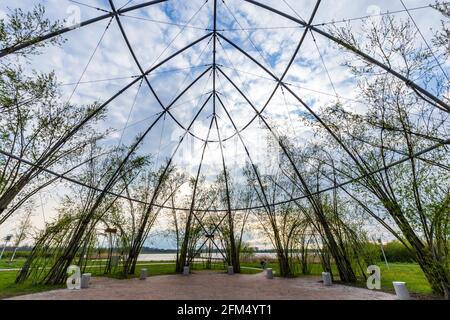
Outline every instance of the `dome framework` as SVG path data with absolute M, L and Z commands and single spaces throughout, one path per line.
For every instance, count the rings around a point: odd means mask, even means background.
M 117 9 L 113 0 L 109 0 L 110 10 L 106 13 L 95 18 L 84 21 L 73 27 L 68 27 L 40 37 L 30 42 L 11 48 L 5 48 L 0 51 L 1 58 L 27 47 L 104 20 L 111 22 L 116 21 L 126 47 L 140 74 L 98 106 L 89 116 L 76 126 L 52 148 L 56 149 L 66 142 L 91 120 L 132 87 L 140 83 L 149 89 L 161 109 L 155 118 L 132 145 L 122 159 L 109 180 L 102 188 L 91 186 L 83 182 L 46 168 L 41 170 L 56 177 L 98 192 L 97 202 L 100 203 L 102 199 L 108 195 L 158 208 L 189 212 L 199 223 L 208 237 L 198 251 L 199 253 L 209 240 L 223 254 L 219 247 L 214 241 L 214 233 L 227 217 L 229 222 L 233 212 L 263 209 L 274 211 L 277 206 L 313 197 L 348 185 L 430 152 L 450 143 L 449 139 L 428 148 L 384 166 L 374 171 L 366 171 L 360 176 L 317 191 L 310 190 L 289 149 L 263 114 L 262 114 L 279 90 L 287 93 L 308 112 L 311 117 L 324 128 L 330 137 L 340 146 L 344 153 L 357 163 L 358 159 L 328 124 L 284 79 L 298 56 L 308 34 L 320 36 L 343 48 L 363 60 L 383 70 L 404 83 L 422 99 L 442 111 L 450 114 L 450 106 L 425 88 L 389 66 L 350 44 L 345 42 L 314 24 L 314 18 L 320 9 L 321 1 L 316 2 L 311 14 L 307 20 L 296 17 L 259 2 L 251 0 L 243 0 L 253 5 L 255 9 L 271 13 L 274 17 L 291 21 L 302 27 L 302 34 L 283 72 L 278 76 L 255 57 L 230 38 L 224 35 L 217 26 L 218 15 L 217 8 L 222 2 L 213 0 L 213 28 L 205 30 L 205 34 L 149 68 L 145 69 L 137 54 L 123 25 L 122 16 L 132 11 L 160 4 L 169 0 L 150 1 L 137 5 Z M 112 191 L 116 179 L 139 147 L 152 131 L 166 116 L 170 117 L 183 132 L 171 154 L 161 174 L 152 199 L 148 202 Z M 302 195 L 278 202 L 271 202 L 265 191 L 261 174 L 249 150 L 249 146 L 242 137 L 248 127 L 258 119 L 277 143 L 300 183 Z M 176 207 L 157 203 L 157 195 L 159 188 L 163 187 L 163 180 L 183 142 L 189 135 L 202 143 L 200 159 L 195 175 L 191 199 L 189 207 Z M 170 103 L 164 104 L 148 77 L 160 68 L 169 64 L 179 55 L 188 51 L 195 45 L 206 42 L 212 44 L 211 63 L 205 66 L 204 70 L 175 96 Z M 242 145 L 262 196 L 262 204 L 249 207 L 233 207 L 230 197 L 230 181 L 223 143 L 236 137 Z M 225 43 L 236 50 L 275 83 L 267 101 L 258 107 L 230 75 L 225 71 L 225 67 L 217 62 L 217 51 Z M 199 186 L 206 151 L 209 144 L 219 144 L 221 169 L 224 175 L 224 186 L 226 198 L 226 208 L 203 209 L 196 207 L 197 190 Z M 212 77 L 212 85 L 206 99 L 187 126 L 182 123 L 172 111 L 177 102 L 208 74 Z M 218 92 L 217 85 L 219 77 L 225 81 L 233 88 L 252 110 L 254 114 L 245 125 L 239 128 L 228 109 L 227 104 Z M 191 130 L 199 116 L 209 102 L 212 102 L 212 112 L 206 137 L 202 137 Z M 219 224 L 211 233 L 197 216 L 198 212 L 215 212 L 224 214 Z M 218 108 L 223 111 L 235 132 L 228 136 L 221 136 L 217 113 Z M 32 162 L 0 149 L 2 154 L 31 166 L 41 168 L 41 164 Z M 214 132 L 217 138 L 211 138 Z
M 381 68 L 402 81 L 422 98 L 438 109 L 450 113 L 450 106 L 432 93 L 385 64 L 318 27 L 323 24 L 314 25 L 314 18 L 320 7 L 321 1 L 317 1 L 313 11 L 307 22 L 291 15 L 254 0 L 242 0 L 255 6 L 255 10 L 266 10 L 278 17 L 292 21 L 305 29 L 290 60 L 281 77 L 278 77 L 255 58 L 248 53 L 237 44 L 223 35 L 217 28 L 217 0 L 214 0 L 214 9 L 213 16 L 214 26 L 208 33 L 172 54 L 147 70 L 145 70 L 139 61 L 123 27 L 120 16 L 130 12 L 169 1 L 170 0 L 155 0 L 132 6 L 116 9 L 114 1 L 108 0 L 111 7 L 109 12 L 94 18 L 83 21 L 76 25 L 64 28 L 39 37 L 30 42 L 13 47 L 0 50 L 0 58 L 47 40 L 107 19 L 116 19 L 128 50 L 141 74 L 101 104 L 91 116 L 75 127 L 69 135 L 64 137 L 61 144 L 66 141 L 98 113 L 104 109 L 117 98 L 140 81 L 144 81 L 158 101 L 162 110 L 123 159 L 121 166 L 126 163 L 139 145 L 160 120 L 166 115 L 170 116 L 177 125 L 186 133 L 179 142 L 169 161 L 168 168 L 181 143 L 187 134 L 200 141 L 206 146 L 207 143 L 218 143 L 222 146 L 224 142 L 236 136 L 240 136 L 247 127 L 257 119 L 261 120 L 278 142 L 285 155 L 290 158 L 289 152 L 276 135 L 262 114 L 269 104 L 277 91 L 281 88 L 290 93 L 328 132 L 333 139 L 338 142 L 345 152 L 352 158 L 352 154 L 322 119 L 289 85 L 283 81 L 291 66 L 298 55 L 308 32 L 317 34 L 344 48 L 368 62 Z M 221 107 L 229 115 L 226 107 L 216 90 L 216 80 L 218 74 L 222 75 L 237 91 L 251 107 L 255 114 L 247 124 L 240 129 L 235 126 L 232 118 L 229 119 L 234 126 L 235 132 L 230 136 L 215 140 L 200 137 L 193 133 L 191 129 L 200 113 L 208 102 L 212 99 L 214 108 Z M 165 107 L 148 78 L 150 74 L 182 53 L 199 43 L 206 41 L 213 41 L 212 63 Z M 240 52 L 276 82 L 275 88 L 264 105 L 259 110 L 239 87 L 216 62 L 217 42 L 221 39 Z M 194 84 L 211 71 L 213 75 L 213 87 L 210 94 L 187 128 L 171 113 L 171 108 Z M 138 199 L 128 197 L 111 191 L 107 188 L 100 189 L 46 168 L 41 169 L 54 176 L 75 184 L 124 199 L 139 203 L 150 205 Z M 399 160 L 361 176 L 315 192 L 311 195 L 324 193 L 334 189 L 339 188 L 407 161 L 412 157 L 405 157 Z M 255 206 L 250 208 L 204 209 L 199 208 L 195 211 L 212 211 L 216 212 L 239 211 L 265 208 L 265 206 Z M 30 166 L 40 167 L 40 163 L 34 163 L 4 150 L 0 150 L 2 154 L 22 162 Z M 447 140 L 415 153 L 412 158 L 417 158 L 450 142 Z M 287 200 L 269 204 L 272 207 L 304 199 L 306 195 Z M 174 207 L 152 203 L 153 206 L 165 209 L 173 209 L 183 211 L 189 211 L 193 208 L 186 208 Z M 208 134 L 215 128 L 219 130 L 216 116 L 213 116 Z M 247 147 L 244 142 L 244 147 L 250 163 L 254 164 Z M 294 163 L 290 160 L 294 169 L 300 174 Z M 222 161 L 225 161 L 222 153 Z

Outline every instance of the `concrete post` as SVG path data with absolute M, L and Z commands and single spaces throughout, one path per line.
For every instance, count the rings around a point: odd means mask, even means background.
M 269 279 L 273 279 L 273 269 L 271 268 L 267 268 L 266 271 L 266 278 Z
M 142 280 L 145 280 L 147 277 L 147 270 L 146 268 L 142 268 L 140 271 L 140 278 L 138 279 Z
M 328 272 L 322 272 L 322 276 L 323 284 L 326 286 L 331 286 L 332 284 L 331 274 Z
M 89 285 L 91 278 L 91 273 L 85 273 L 83 274 L 82 274 L 80 287 L 82 288 L 80 289 L 86 289 L 90 286 Z
M 228 275 L 233 275 L 234 273 L 234 271 L 233 266 L 228 266 L 228 267 L 227 271 Z
M 5 243 L 2 250 L 0 254 L 0 259 L 1 259 L 7 246 L 9 241 L 10 241 L 13 236 L 14 235 L 7 235 L 5 238 Z
M 405 282 L 398 282 L 394 281 L 393 284 L 397 297 L 401 300 L 410 300 L 410 296 Z
M 183 275 L 187 276 L 188 274 L 189 276 L 190 271 L 189 270 L 189 266 L 184 266 L 183 271 Z

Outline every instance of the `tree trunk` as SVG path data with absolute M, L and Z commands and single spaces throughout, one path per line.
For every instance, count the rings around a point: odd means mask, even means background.
M 239 253 L 237 250 L 236 246 L 236 242 L 234 234 L 234 229 L 233 218 L 230 211 L 228 213 L 228 222 L 230 233 L 229 231 L 230 252 L 231 264 L 233 267 L 234 273 L 240 273 L 240 268 Z
M 12 186 L 2 195 L 0 197 L 0 218 L 9 205 L 20 192 L 28 183 L 30 181 L 31 173 L 28 174 L 23 176 Z
M 289 259 L 284 252 L 277 252 L 277 256 L 279 261 L 280 272 L 280 276 L 285 277 L 292 277 L 293 275 L 289 262 Z
M 179 259 L 177 264 L 176 267 L 176 272 L 178 273 L 182 273 L 184 268 L 184 266 L 186 266 L 188 250 L 189 241 L 191 224 L 192 220 L 192 214 L 190 213 L 187 220 L 185 228 L 185 232 L 182 245 L 180 251 Z
M 417 254 L 417 261 L 425 275 L 434 293 L 445 297 L 445 299 L 450 300 L 450 276 L 448 267 L 445 262 L 436 261 L 428 250 Z
M 447 299 L 450 299 L 450 272 L 448 266 L 447 261 L 442 261 L 437 257 L 434 256 L 429 248 L 423 244 L 423 243 L 411 227 L 398 204 L 388 200 L 383 202 L 390 214 L 395 220 L 398 226 L 402 232 L 405 238 L 411 245 L 415 254 L 416 261 L 420 266 L 434 293 L 443 296 Z
M 335 240 L 327 221 L 325 217 L 322 212 L 317 212 L 316 214 L 323 229 L 326 239 L 327 246 L 330 253 L 335 261 L 338 270 L 339 276 L 341 281 L 346 282 L 356 282 L 357 278 L 354 272 L 351 264 L 348 258 L 338 245 Z

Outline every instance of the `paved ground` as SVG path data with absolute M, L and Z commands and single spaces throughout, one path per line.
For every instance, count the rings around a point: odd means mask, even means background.
M 271 280 L 265 278 L 263 273 L 252 275 L 229 275 L 222 273 L 209 272 L 203 271 L 188 276 L 176 275 L 171 275 L 150 277 L 145 280 L 134 279 L 124 280 L 105 278 L 93 278 L 89 289 L 79 290 L 71 290 L 63 289 L 16 297 L 11 299 L 50 300 L 62 299 L 67 300 L 82 300 L 105 299 L 112 300 L 121 299 L 134 300 L 138 299 L 155 300 L 183 299 L 204 300 L 237 300 L 241 299 L 260 300 L 338 300 L 390 300 L 395 299 L 394 295 L 386 293 L 340 285 L 335 285 L 325 288 L 318 277 L 304 277 L 293 279 L 276 278 Z

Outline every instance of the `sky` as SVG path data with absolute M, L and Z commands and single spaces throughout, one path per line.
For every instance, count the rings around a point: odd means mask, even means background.
M 153 122 L 162 110 L 162 106 L 171 106 L 171 114 L 161 118 L 145 138 L 138 151 L 142 154 L 153 153 L 155 167 L 159 167 L 173 152 L 181 136 L 212 91 L 213 83 L 211 71 L 206 72 L 191 88 L 174 103 L 176 96 L 213 63 L 213 46 L 210 36 L 151 72 L 148 78 L 158 97 L 158 101 L 145 83 L 138 82 L 107 106 L 107 117 L 99 124 L 99 128 L 112 130 L 103 144 L 111 146 L 121 143 L 128 145 Z M 285 71 L 305 30 L 294 22 L 241 0 L 217 1 L 217 29 L 223 36 L 217 41 L 216 60 L 221 69 L 238 85 L 257 109 L 262 110 L 276 85 L 272 77 L 229 44 L 225 38 L 230 40 L 256 59 L 270 72 L 280 77 Z M 44 72 L 54 71 L 61 85 L 62 100 L 82 105 L 105 101 L 141 73 L 128 48 L 115 19 L 106 19 L 64 34 L 67 40 L 62 46 L 45 48 L 41 55 L 31 58 L 28 68 Z M 142 68 L 148 70 L 178 50 L 209 33 L 213 26 L 213 0 L 171 0 L 122 14 L 120 20 L 130 43 Z M 358 98 L 355 88 L 358 81 L 343 64 L 345 58 L 335 45 L 320 35 L 308 33 L 302 46 L 285 76 L 285 81 L 315 111 L 335 101 L 337 94 L 346 107 L 363 112 L 367 107 Z M 242 135 L 254 162 L 268 171 L 266 138 L 267 132 L 255 117 L 255 112 L 226 79 L 219 73 L 216 83 L 216 89 L 238 128 L 243 128 Z M 46 9 L 47 16 L 51 19 L 65 20 L 68 27 L 112 10 L 107 0 L 49 0 L 45 1 L 25 0 L 1 0 L 0 5 L 0 17 L 5 17 L 9 9 L 18 8 L 28 10 L 40 2 Z M 380 19 L 378 13 L 403 11 L 401 1 L 381 1 L 323 0 L 312 22 L 325 30 L 333 20 L 338 25 L 344 20 L 373 15 L 372 20 Z M 261 114 L 281 133 L 287 133 L 296 137 L 295 144 L 304 145 L 316 139 L 302 121 L 306 111 L 291 95 L 279 89 Z M 203 145 L 203 141 L 207 136 L 214 105 L 210 99 L 204 106 L 191 130 L 174 156 L 174 164 L 193 175 L 197 170 Z M 224 142 L 225 158 L 234 181 L 242 181 L 242 167 L 248 158 L 224 109 L 218 105 L 217 110 L 220 137 Z M 440 27 L 441 15 L 427 6 L 431 0 L 404 0 L 426 41 L 430 44 L 433 33 Z M 37 202 L 40 206 L 33 218 L 35 225 L 41 227 L 55 215 L 55 209 L 67 189 L 64 185 L 53 185 L 40 194 Z M 316 1 L 296 1 L 292 0 L 274 1 L 260 1 L 299 19 L 309 20 Z M 210 143 L 207 147 L 201 173 L 212 180 L 222 168 L 219 143 Z M 127 8 L 145 1 L 113 0 L 116 8 Z M 360 18 L 350 22 L 358 37 L 364 41 Z M 15 227 L 13 219 L 0 227 L 0 236 L 7 234 Z M 161 237 L 153 237 L 155 246 L 172 247 Z M 399 19 L 409 19 L 407 12 L 394 13 Z M 208 139 L 218 141 L 217 131 L 213 130 Z M 158 221 L 160 229 L 164 229 L 164 221 Z M 262 240 L 255 236 L 254 243 Z

